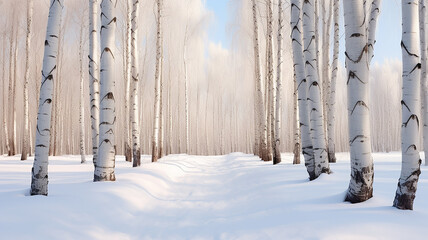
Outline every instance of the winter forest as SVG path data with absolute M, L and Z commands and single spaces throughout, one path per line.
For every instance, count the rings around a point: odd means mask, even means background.
M 425 239 L 427 234 L 428 202 L 428 83 L 427 75 L 428 61 L 428 0 L 86 0 L 0 0 L 0 239 L 218 239 Z M 212 32 L 215 27 L 221 30 L 222 40 L 214 39 Z M 389 57 L 388 53 L 398 53 L 396 58 Z

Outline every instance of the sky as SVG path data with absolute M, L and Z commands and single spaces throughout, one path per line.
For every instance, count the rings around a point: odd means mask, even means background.
M 382 3 L 381 15 L 379 17 L 377 29 L 377 41 L 375 47 L 375 55 L 373 61 L 381 63 L 388 59 L 401 59 L 401 49 L 400 45 L 401 39 L 401 1 L 397 0 L 383 0 Z M 205 0 L 206 7 L 214 13 L 214 18 L 208 33 L 209 40 L 215 43 L 220 43 L 224 48 L 228 48 L 230 38 L 227 34 L 227 29 L 229 18 L 229 12 L 230 0 Z M 344 45 L 344 30 L 342 26 L 341 33 L 342 38 L 341 41 L 341 58 L 343 61 Z M 341 21 L 343 21 L 343 13 L 341 10 Z M 288 1 L 286 1 L 286 5 L 289 5 Z M 286 7 L 285 9 L 290 9 Z

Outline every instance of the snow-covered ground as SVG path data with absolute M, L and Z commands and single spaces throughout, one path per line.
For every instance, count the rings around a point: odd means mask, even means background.
M 428 168 L 423 166 L 413 211 L 402 211 L 391 208 L 401 167 L 399 153 L 374 153 L 375 169 L 374 198 L 365 203 L 353 205 L 342 201 L 348 185 L 350 171 L 348 154 L 338 154 L 339 163 L 330 165 L 335 174 L 323 176 L 312 182 L 308 181 L 304 165 L 292 166 L 290 154 L 284 154 L 285 162 L 276 166 L 262 162 L 252 155 L 235 153 L 225 156 L 196 156 L 174 155 L 163 158 L 157 163 L 151 163 L 148 155 L 143 158 L 144 164 L 139 168 L 132 168 L 130 163 L 125 162 L 123 157 L 118 157 L 116 167 L 117 182 L 93 183 L 93 167 L 91 163 L 81 165 L 79 156 L 51 157 L 49 171 L 49 196 L 28 196 L 32 159 L 22 162 L 16 157 L 0 156 L 0 239 L 233 239 L 387 239 L 428 239 Z

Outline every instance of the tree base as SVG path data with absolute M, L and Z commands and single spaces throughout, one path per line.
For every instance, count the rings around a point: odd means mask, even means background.
M 281 156 L 275 156 L 273 159 L 273 165 L 275 165 L 281 163 Z
M 30 194 L 32 196 L 38 195 L 47 196 L 48 194 L 48 175 L 42 176 L 39 174 L 34 175 L 34 166 L 32 169 L 32 178 Z
M 356 196 L 358 195 L 353 194 L 348 190 L 345 200 L 345 202 L 349 202 L 353 204 L 365 202 L 366 201 L 373 197 L 373 189 L 372 189 L 370 190 L 369 190 L 365 193 L 361 193 L 363 194 Z
M 112 181 L 116 181 L 115 174 L 116 173 L 112 172 L 110 173 L 106 173 L 96 176 L 98 175 L 94 175 L 94 182 Z
M 336 158 L 335 153 L 334 151 L 330 151 L 329 149 L 328 153 L 328 157 L 329 163 L 336 163 L 337 159 Z
M 413 204 L 415 197 L 415 195 L 411 195 L 403 194 L 396 193 L 396 195 L 393 203 L 393 207 L 394 207 L 401 210 L 413 210 Z
M 293 154 L 294 152 L 293 164 L 299 164 L 301 163 L 300 154 L 300 144 L 298 143 L 296 143 L 294 147 L 294 149 Z
M 134 153 L 133 162 L 133 167 L 139 167 L 141 164 L 141 157 L 140 150 L 137 150 L 135 154 Z
M 125 144 L 125 160 L 128 162 L 132 162 L 132 150 L 128 144 Z

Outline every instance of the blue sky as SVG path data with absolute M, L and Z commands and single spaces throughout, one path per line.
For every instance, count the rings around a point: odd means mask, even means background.
M 381 16 L 380 14 L 377 30 L 377 42 L 375 48 L 375 56 L 373 61 L 381 63 L 386 59 L 401 59 L 401 50 L 400 46 L 401 36 L 401 1 L 397 0 L 384 0 L 382 3 Z M 229 13 L 230 0 L 205 0 L 206 7 L 214 13 L 214 18 L 211 26 L 208 32 L 209 39 L 216 43 L 222 43 L 223 47 L 228 47 L 229 39 L 226 30 L 227 25 L 230 18 L 228 17 Z M 344 43 L 342 40 L 341 47 L 341 58 L 343 61 Z M 341 31 L 342 39 L 344 31 L 342 27 Z M 343 16 L 341 16 L 342 20 L 343 22 Z
M 205 0 L 206 7 L 211 11 L 214 12 L 214 18 L 209 30 L 208 34 L 210 41 L 217 43 L 221 42 L 223 47 L 227 47 L 229 39 L 226 35 L 226 28 L 229 19 L 228 15 L 229 11 L 229 0 Z

